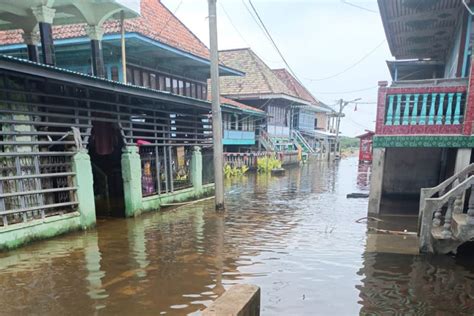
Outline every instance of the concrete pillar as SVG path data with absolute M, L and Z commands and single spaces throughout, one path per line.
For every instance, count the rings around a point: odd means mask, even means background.
M 87 33 L 91 40 L 90 45 L 91 43 L 91 52 L 92 68 L 92 72 L 94 76 L 104 78 L 105 76 L 105 68 L 103 55 L 102 44 L 102 40 L 104 32 L 102 26 L 96 25 L 88 25 L 85 29 Z
M 142 209 L 142 203 L 141 162 L 137 146 L 126 146 L 123 151 L 121 160 L 122 174 L 124 189 L 125 211 L 125 217 L 132 217 Z
M 39 6 L 37 7 L 33 7 L 32 10 L 33 14 L 38 22 L 38 25 L 41 37 L 41 45 L 43 61 L 44 64 L 55 65 L 55 57 L 53 37 L 52 30 L 52 25 L 56 10 L 45 6 Z
M 40 35 L 36 32 L 29 32 L 25 31 L 23 34 L 23 39 L 25 43 L 27 46 L 28 59 L 33 62 L 40 62 L 38 48 L 38 44 L 40 41 Z
M 203 186 L 203 171 L 202 156 L 200 147 L 195 146 L 193 152 L 191 162 L 191 182 L 196 192 L 198 192 L 198 193 L 202 192 Z
M 456 174 L 462 170 L 470 164 L 472 148 L 460 148 L 458 149 L 457 150 L 455 166 L 455 170 L 454 173 Z
M 385 156 L 386 148 L 374 148 L 373 152 L 372 171 L 370 181 L 370 190 L 368 212 L 370 214 L 380 214 L 380 204 L 382 196 L 383 182 L 384 165 L 385 161 Z
M 81 224 L 83 229 L 86 229 L 95 226 L 96 222 L 95 201 L 93 187 L 93 179 L 92 168 L 90 158 L 85 149 L 82 149 L 73 156 L 72 166 L 73 170 L 76 174 L 75 178 L 75 185 L 77 188 L 76 194 L 79 205 L 79 211 L 81 215 Z

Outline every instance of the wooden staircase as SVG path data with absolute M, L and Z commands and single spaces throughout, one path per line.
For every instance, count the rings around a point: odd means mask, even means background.
M 463 170 L 443 182 L 434 188 L 425 188 L 421 190 L 419 222 L 420 247 L 420 251 L 425 252 L 445 254 L 452 252 L 456 252 L 457 248 L 462 244 L 469 241 L 474 241 L 474 164 L 471 164 Z M 466 198 L 470 198 L 467 207 L 465 207 L 465 202 Z

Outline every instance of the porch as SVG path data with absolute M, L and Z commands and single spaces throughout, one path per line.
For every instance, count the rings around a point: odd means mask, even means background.
M 141 212 L 159 209 L 161 204 L 195 198 L 212 191 L 212 184 L 203 184 L 202 159 L 199 147 L 209 144 L 209 102 L 182 97 L 76 73 L 62 69 L 0 55 L 0 249 L 16 247 L 31 240 L 50 237 L 70 231 L 94 227 L 97 216 L 135 216 Z
M 394 135 L 399 136 L 424 135 L 470 135 L 472 128 L 473 104 L 468 102 L 468 80 L 464 78 L 458 79 L 440 79 L 396 81 L 390 86 L 385 82 L 379 82 L 376 128 L 376 136 L 382 136 Z

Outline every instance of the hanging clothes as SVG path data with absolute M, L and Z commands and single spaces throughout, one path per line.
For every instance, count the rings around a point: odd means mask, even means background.
M 113 152 L 115 147 L 118 143 L 117 132 L 114 124 L 110 122 L 94 121 L 92 123 L 93 126 L 92 139 L 95 151 L 99 155 L 109 155 Z

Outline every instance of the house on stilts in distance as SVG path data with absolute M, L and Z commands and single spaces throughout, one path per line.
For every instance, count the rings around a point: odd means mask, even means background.
M 296 158 L 298 147 L 307 155 L 317 154 L 321 157 L 334 157 L 335 149 L 334 143 L 335 135 L 328 132 L 334 111 L 314 98 L 293 76 L 283 69 L 273 70 L 269 67 L 249 48 L 242 48 L 219 51 L 219 58 L 225 65 L 244 72 L 246 76 L 232 76 L 222 77 L 220 86 L 222 96 L 259 109 L 266 113 L 266 119 L 258 128 L 257 134 L 260 150 L 278 153 L 282 158 L 283 163 L 297 162 Z
M 474 146 L 474 137 L 472 132 L 474 112 L 474 64 L 472 60 L 472 51 L 474 42 L 472 17 L 461 1 L 454 0 L 432 1 L 378 0 L 379 7 L 389 46 L 395 61 L 388 62 L 393 81 L 390 85 L 384 81 L 379 82 L 376 129 L 373 139 L 373 166 L 368 214 L 398 214 L 413 215 L 414 221 L 418 221 L 419 246 L 421 251 L 443 253 L 455 251 L 459 245 L 474 238 L 474 194 L 472 190 L 474 183 L 472 150 Z M 473 1 L 466 1 L 467 5 L 474 7 Z

